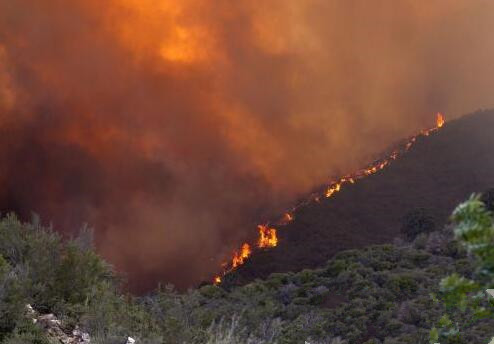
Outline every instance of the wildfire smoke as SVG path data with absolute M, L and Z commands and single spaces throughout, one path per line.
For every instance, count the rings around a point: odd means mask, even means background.
M 132 290 L 141 291 L 153 288 L 157 281 L 171 282 L 184 288 L 210 278 L 239 242 L 249 242 L 252 252 L 258 247 L 260 232 L 248 230 L 280 213 L 297 199 L 328 179 L 356 169 L 392 143 L 424 127 L 430 113 L 440 109 L 453 117 L 477 108 L 492 106 L 494 45 L 490 44 L 494 22 L 494 2 L 483 0 L 460 0 L 429 2 L 381 0 L 377 1 L 273 0 L 266 1 L 150 0 L 22 0 L 0 0 L 0 211 L 15 211 L 28 218 L 32 210 L 69 237 L 86 221 L 95 228 L 96 249 L 120 270 L 128 273 Z M 267 231 L 263 236 L 273 244 L 281 232 Z M 277 230 L 278 223 L 266 228 Z

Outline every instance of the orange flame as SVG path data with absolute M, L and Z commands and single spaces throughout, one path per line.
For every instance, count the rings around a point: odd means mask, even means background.
M 441 128 L 444 125 L 445 121 L 444 117 L 439 111 L 437 114 L 437 118 L 436 122 L 437 128 Z
M 252 251 L 251 250 L 250 245 L 246 243 L 244 243 L 241 248 L 240 252 L 234 252 L 234 255 L 232 261 L 232 268 L 235 268 L 240 265 L 244 264 L 245 260 L 250 256 Z
M 349 183 L 354 184 L 358 180 L 362 179 L 370 175 L 374 174 L 388 166 L 392 161 L 397 159 L 402 153 L 407 152 L 416 141 L 419 136 L 428 136 L 432 133 L 440 129 L 445 123 L 445 119 L 442 113 L 437 113 L 436 126 L 422 131 L 416 135 L 409 138 L 403 146 L 391 152 L 387 158 L 381 159 L 375 162 L 366 168 L 331 182 L 324 193 L 325 197 L 329 198 L 342 189 L 343 184 Z M 277 230 L 274 228 L 269 228 L 268 225 L 258 225 L 259 238 L 257 244 L 257 248 L 269 248 L 276 247 L 278 243 Z M 245 260 L 249 258 L 252 253 L 249 244 L 244 243 L 240 252 L 235 252 L 229 269 L 224 269 L 223 275 L 233 270 L 240 265 L 244 264 Z M 320 202 L 320 194 L 312 194 L 307 200 L 300 203 L 296 206 L 292 208 L 290 212 L 286 212 L 278 224 L 284 225 L 290 222 L 294 219 L 294 211 L 306 205 L 312 201 Z M 214 278 L 214 284 L 221 284 L 221 278 L 219 275 Z
M 276 234 L 276 229 L 272 228 L 269 228 L 265 225 L 258 225 L 259 235 L 258 248 L 276 247 L 278 242 L 277 233 Z
M 336 183 L 328 187 L 328 189 L 326 191 L 326 196 L 327 198 L 331 197 L 334 193 L 339 192 L 341 188 L 341 183 L 339 182 Z

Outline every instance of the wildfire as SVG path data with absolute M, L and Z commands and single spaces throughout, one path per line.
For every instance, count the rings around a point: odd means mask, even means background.
M 388 166 L 392 161 L 397 159 L 401 154 L 409 150 L 416 141 L 419 136 L 427 136 L 443 127 L 445 120 L 443 114 L 437 112 L 436 119 L 436 126 L 422 131 L 416 135 L 409 138 L 403 146 L 391 152 L 387 158 L 381 159 L 375 162 L 369 166 L 350 175 L 345 176 L 335 181 L 330 182 L 324 193 L 325 198 L 329 198 L 341 190 L 343 185 L 349 183 L 354 184 L 357 180 L 362 179 L 370 175 L 374 174 Z M 277 231 L 275 228 L 271 228 L 267 225 L 258 225 L 259 238 L 257 244 L 257 248 L 269 248 L 276 247 L 278 243 Z M 249 258 L 252 253 L 249 244 L 245 243 L 239 252 L 234 252 L 230 268 L 223 271 L 223 274 L 230 272 L 240 265 L 244 264 L 245 260 Z M 278 224 L 285 225 L 294 220 L 293 212 L 301 207 L 306 205 L 312 201 L 320 202 L 320 194 L 313 194 L 313 195 L 293 208 L 290 212 L 286 212 Z M 214 278 L 214 284 L 220 284 L 222 280 L 220 276 Z M 229 266 L 226 262 L 225 266 Z
M 276 229 L 272 228 L 269 228 L 265 225 L 259 225 L 258 228 L 259 232 L 259 236 L 258 247 L 261 248 L 276 247 L 278 242 L 277 233 L 276 234 Z
M 269 248 L 277 246 L 278 241 L 276 229 L 270 228 L 266 225 L 258 225 L 258 229 L 259 237 L 257 244 L 257 248 Z M 251 247 L 248 243 L 244 243 L 239 251 L 235 251 L 230 265 L 230 268 L 225 270 L 223 274 L 233 270 L 244 263 L 249 258 L 252 253 Z M 213 280 L 214 284 L 220 284 L 222 280 L 220 276 L 215 276 Z M 286 214 L 292 221 L 293 216 L 287 212 Z M 224 266 L 228 268 L 228 263 L 225 263 Z
M 244 264 L 245 260 L 250 256 L 252 252 L 249 244 L 245 243 L 244 243 L 241 248 L 240 252 L 235 252 L 233 257 L 232 260 L 232 268 L 235 268 L 240 265 Z
M 341 188 L 341 182 L 338 182 L 334 184 L 330 186 L 329 186 L 326 192 L 326 196 L 327 198 L 331 197 L 334 193 L 339 192 Z
M 437 128 L 441 128 L 444 125 L 445 121 L 444 116 L 440 113 L 438 111 L 437 116 L 436 122 Z

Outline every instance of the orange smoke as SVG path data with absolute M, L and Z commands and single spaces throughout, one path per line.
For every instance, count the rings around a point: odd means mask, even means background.
M 251 224 L 264 223 L 276 231 L 279 246 L 284 236 L 280 223 L 293 221 L 290 217 L 269 223 L 274 214 L 295 213 L 290 205 L 318 185 L 328 185 L 331 197 L 352 183 L 350 178 L 327 183 L 329 176 L 340 176 L 357 169 L 393 142 L 423 127 L 434 108 L 457 114 L 492 105 L 494 45 L 489 44 L 494 30 L 494 2 L 463 0 L 429 2 L 384 0 L 378 2 L 310 0 L 224 1 L 198 0 L 22 0 L 0 0 L 0 213 L 12 210 L 27 216 L 33 211 L 68 235 L 73 235 L 84 221 L 94 226 L 97 250 L 141 290 L 152 289 L 159 280 L 187 288 L 209 278 L 239 243 L 248 242 L 255 253 L 260 233 Z M 373 174 L 388 163 L 383 161 L 361 175 Z

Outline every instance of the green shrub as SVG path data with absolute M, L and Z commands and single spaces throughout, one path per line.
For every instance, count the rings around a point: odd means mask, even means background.
M 289 275 L 284 273 L 272 273 L 268 278 L 265 283 L 269 288 L 276 289 L 280 288 L 283 285 L 287 284 L 289 280 Z
M 328 262 L 325 272 L 325 276 L 326 275 L 330 277 L 335 277 L 339 275 L 340 273 L 346 269 L 347 264 L 344 260 L 340 259 L 333 259 Z
M 432 329 L 430 335 L 431 343 L 442 339 L 441 343 L 461 343 L 466 342 L 461 332 L 472 327 L 480 321 L 486 319 L 494 319 L 494 303 L 493 298 L 486 295 L 485 290 L 494 288 L 494 221 L 492 213 L 488 210 L 478 195 L 472 195 L 469 200 L 459 205 L 455 210 L 452 217 L 456 225 L 455 235 L 463 244 L 468 252 L 475 257 L 475 269 L 472 273 L 472 279 L 462 276 L 457 273 L 452 274 L 442 279 L 440 283 L 439 292 L 434 296 L 436 301 L 440 301 L 445 307 L 445 313 L 440 319 L 436 327 Z M 490 338 L 485 337 L 481 339 L 485 342 Z
M 199 291 L 201 294 L 203 296 L 210 299 L 219 298 L 225 295 L 225 292 L 219 287 L 215 285 L 207 285 L 200 288 Z
M 177 292 L 171 285 L 161 286 L 153 293 L 142 297 L 133 297 L 119 291 L 120 280 L 113 274 L 112 269 L 90 248 L 88 236 L 65 242 L 49 228 L 44 228 L 38 223 L 21 223 L 13 214 L 0 219 L 0 342 L 19 343 L 44 339 L 38 328 L 25 323 L 24 308 L 26 303 L 31 303 L 40 312 L 53 312 L 70 327 L 78 325 L 91 334 L 96 343 L 121 343 L 129 335 L 144 343 L 218 344 L 222 340 L 243 344 L 251 342 L 262 343 L 299 343 L 310 338 L 315 343 L 331 343 L 332 338 L 342 337 L 348 343 L 368 342 L 385 343 L 423 343 L 432 323 L 444 313 L 444 307 L 438 304 L 431 304 L 429 294 L 442 287 L 438 295 L 453 305 L 458 292 L 451 300 L 445 294 L 460 285 L 456 291 L 463 292 L 461 279 L 440 284 L 441 277 L 455 273 L 480 285 L 490 265 L 483 264 L 483 269 L 472 270 L 474 260 L 464 254 L 445 255 L 444 250 L 440 252 L 420 250 L 414 245 L 397 246 L 388 244 L 340 252 L 321 269 L 308 269 L 295 273 L 272 274 L 266 281 L 258 280 L 242 286 L 227 283 L 220 286 L 207 285 L 182 293 Z M 477 237 L 467 237 L 474 245 L 469 248 L 462 248 L 463 239 L 455 239 L 458 250 L 477 255 L 480 261 L 489 259 L 490 251 L 478 246 Z M 465 340 L 479 343 L 478 337 L 487 330 L 480 323 L 464 328 Z M 400 307 L 406 300 L 409 305 L 408 313 Z M 235 321 L 224 321 L 231 318 L 232 314 L 237 314 Z M 428 233 L 422 233 L 426 247 Z M 454 244 L 445 241 L 443 247 Z
M 1 341 L 5 344 L 24 344 L 28 343 L 33 344 L 52 344 L 43 332 L 41 328 L 37 326 L 29 319 L 24 319 L 20 319 L 15 329 Z

